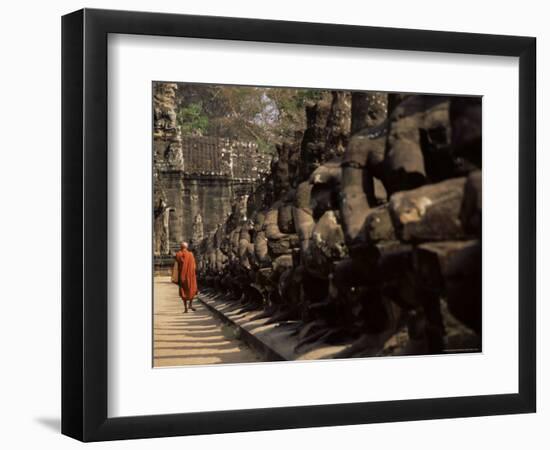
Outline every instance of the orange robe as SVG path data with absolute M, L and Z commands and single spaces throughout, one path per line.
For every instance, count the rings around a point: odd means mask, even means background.
M 178 264 L 178 270 L 179 278 L 178 282 L 179 286 L 179 293 L 182 300 L 192 300 L 197 292 L 197 285 L 195 269 L 196 269 L 195 260 L 193 254 L 187 250 L 182 250 L 176 253 L 176 260 Z

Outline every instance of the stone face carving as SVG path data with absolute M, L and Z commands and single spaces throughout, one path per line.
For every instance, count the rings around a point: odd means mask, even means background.
M 175 93 L 177 89 L 177 83 L 155 83 L 153 96 L 154 102 L 154 128 L 155 132 L 168 131 L 176 131 Z
M 413 241 L 418 242 L 454 240 L 464 238 L 464 229 L 459 217 L 464 196 L 465 178 L 454 178 L 438 183 L 428 185 L 409 191 L 396 192 L 391 198 L 389 208 L 393 221 L 396 234 L 400 240 L 407 242 Z
M 387 118 L 388 102 L 388 95 L 384 93 L 353 92 L 351 102 L 351 133 L 352 135 L 364 129 L 373 128 L 380 125 Z
M 269 171 L 270 156 L 259 151 L 255 143 L 205 136 L 182 136 L 177 122 L 176 101 L 177 84 L 158 82 L 153 85 L 153 136 L 155 211 L 154 240 L 154 252 L 156 256 L 168 255 L 178 249 L 181 241 L 200 242 L 206 234 L 212 232 L 232 211 L 231 206 L 236 200 L 248 197 L 258 184 L 265 179 Z M 201 227 L 197 221 L 200 213 L 203 236 L 198 231 Z M 158 199 L 162 198 L 163 208 L 157 209 Z
M 156 164 L 164 163 L 174 168 L 181 168 L 183 162 L 183 158 L 181 140 L 181 133 L 177 125 L 176 104 L 175 96 L 178 86 L 174 83 L 168 83 L 156 82 L 153 87 L 154 135 L 154 144 L 155 150 L 154 155 Z
M 314 340 L 341 343 L 357 340 L 351 355 L 414 354 L 440 352 L 463 344 L 464 348 L 479 345 L 481 330 L 481 268 L 481 132 L 479 99 L 465 99 L 434 96 L 333 92 L 331 102 L 324 99 L 306 106 L 307 128 L 297 141 L 277 143 L 277 157 L 270 162 L 271 173 L 264 176 L 251 194 L 247 207 L 235 207 L 227 220 L 220 221 L 215 235 L 206 236 L 201 244 L 201 283 L 224 290 L 246 307 L 264 310 L 259 314 L 301 322 L 300 336 L 303 346 Z
M 160 195 L 155 203 L 154 210 L 154 255 L 159 256 L 164 253 L 167 237 L 168 231 L 166 226 L 165 226 L 167 222 L 164 217 L 169 214 L 165 199 Z
M 196 245 L 202 241 L 204 237 L 204 229 L 203 224 L 202 217 L 200 213 L 198 213 L 195 217 L 194 219 L 192 233 L 192 237 L 191 241 L 194 247 L 195 244 Z
M 166 209 L 163 213 L 162 220 L 162 227 L 163 231 L 161 239 L 161 254 L 166 255 L 170 254 L 170 239 L 169 220 L 170 210 Z
M 170 254 L 173 247 L 178 245 L 170 240 L 179 236 L 177 228 L 171 231 L 171 212 L 177 215 L 181 214 L 181 205 L 178 201 L 176 191 L 181 189 L 181 183 L 172 179 L 168 182 L 163 178 L 164 170 L 180 170 L 183 164 L 181 142 L 181 134 L 177 125 L 176 114 L 175 93 L 177 89 L 177 85 L 173 83 L 153 83 L 153 128 L 154 190 L 155 194 L 154 209 L 154 254 L 158 257 Z
M 323 162 L 327 161 L 333 158 L 342 156 L 348 143 L 349 138 L 351 131 L 351 92 L 332 91 L 332 102 L 326 125 L 325 145 Z

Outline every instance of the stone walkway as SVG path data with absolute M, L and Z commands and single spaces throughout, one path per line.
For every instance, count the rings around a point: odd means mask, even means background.
M 185 313 L 182 301 L 178 296 L 177 286 L 171 283 L 169 277 L 154 277 L 154 367 L 226 363 L 259 362 L 260 358 L 248 347 L 236 338 L 234 329 L 222 323 L 209 312 L 199 301 L 195 300 L 193 304 L 197 311 Z

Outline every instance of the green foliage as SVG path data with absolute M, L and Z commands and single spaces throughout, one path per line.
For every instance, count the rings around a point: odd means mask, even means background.
M 275 155 L 275 147 L 272 143 L 267 141 L 263 139 L 255 141 L 257 142 L 259 152 L 270 155 Z
M 274 143 L 294 137 L 296 131 L 305 129 L 305 106 L 308 101 L 317 100 L 326 95 L 327 91 L 307 89 L 277 88 L 180 83 L 177 90 L 178 114 L 178 121 L 184 134 L 198 134 L 256 141 L 261 151 L 272 154 Z
M 203 111 L 202 102 L 192 103 L 179 109 L 177 113 L 177 121 L 183 133 L 188 134 L 202 135 L 206 133 L 208 129 L 209 120 L 207 115 L 205 115 Z

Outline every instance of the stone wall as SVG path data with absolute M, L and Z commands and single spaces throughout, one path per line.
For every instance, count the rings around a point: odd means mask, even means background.
M 192 175 L 185 173 L 183 177 L 183 188 L 180 193 L 182 200 L 181 236 L 183 240 L 192 240 L 193 232 L 193 227 L 196 217 L 200 214 L 202 218 L 204 235 L 214 231 L 217 225 L 224 222 L 232 210 L 232 203 L 238 198 L 254 189 L 254 180 L 246 180 L 238 181 L 228 177 L 212 175 Z
M 182 188 L 181 171 L 183 167 L 183 162 L 181 140 L 181 134 L 176 119 L 176 110 L 175 93 L 178 85 L 174 83 L 155 83 L 153 87 L 153 190 L 153 211 L 154 229 L 153 250 L 155 256 L 165 255 L 170 253 L 173 240 L 181 234 L 181 222 L 182 200 L 179 194 Z
M 256 318 L 270 317 L 270 323 L 279 325 L 291 323 L 299 338 L 297 349 L 304 349 L 314 341 L 351 348 L 339 357 L 426 354 L 481 351 L 481 230 L 482 214 L 481 169 L 481 101 L 479 97 L 451 97 L 436 95 L 412 95 L 332 92 L 332 103 L 322 100 L 306 106 L 307 127 L 301 138 L 276 144 L 278 156 L 272 162 L 270 175 L 256 191 L 245 214 L 235 213 L 212 235 L 207 235 L 196 249 L 200 289 L 213 289 L 224 294 L 244 311 L 258 311 Z
M 184 139 L 185 147 L 182 167 L 177 169 L 158 164 L 156 169 L 158 174 L 157 189 L 165 199 L 169 217 L 169 230 L 168 247 L 164 246 L 160 254 L 172 253 L 178 248 L 180 241 L 192 241 L 193 225 L 200 213 L 205 234 L 214 231 L 217 225 L 224 222 L 232 210 L 232 204 L 244 196 L 251 194 L 262 177 L 263 171 L 253 164 L 254 170 L 250 171 L 251 176 L 245 176 L 239 162 L 233 169 L 238 176 L 230 173 L 231 167 L 226 161 L 228 152 L 225 145 L 212 145 L 214 139 L 197 137 Z M 243 161 L 252 166 L 248 161 L 258 155 L 252 146 L 249 154 L 241 153 L 238 157 L 238 161 Z M 206 142 L 205 157 L 200 157 L 201 147 Z M 238 143 L 241 149 L 248 148 L 242 143 Z
M 182 136 L 177 121 L 175 95 L 177 83 L 154 83 L 153 91 L 154 109 L 153 151 L 154 205 L 154 253 L 157 265 L 169 262 L 182 241 L 191 241 L 202 233 L 205 235 L 215 230 L 218 224 L 223 223 L 230 214 L 234 203 L 251 194 L 268 171 L 271 157 L 259 151 L 256 143 L 239 141 L 216 137 L 198 136 Z M 197 221 L 201 222 L 199 234 Z
M 255 180 L 265 174 L 269 167 L 270 156 L 259 151 L 256 143 L 252 142 L 237 141 L 224 138 L 200 136 L 184 136 L 182 140 L 183 170 L 187 175 L 200 176 L 213 176 L 226 177 L 232 179 Z

